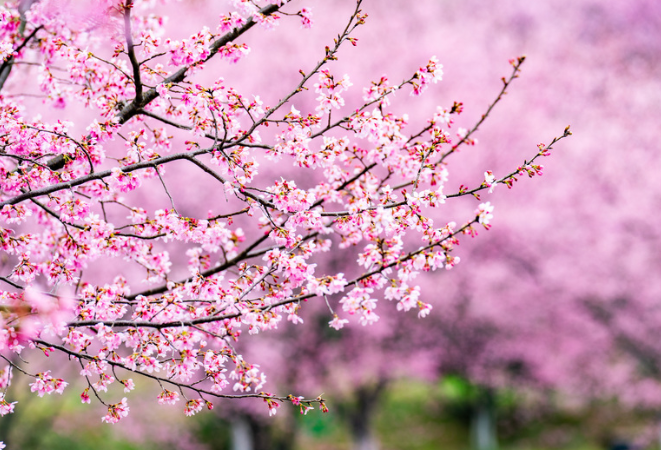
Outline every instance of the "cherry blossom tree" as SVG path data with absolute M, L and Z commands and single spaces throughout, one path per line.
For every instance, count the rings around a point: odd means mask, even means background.
M 470 293 L 469 313 L 492 323 L 496 329 L 512 331 L 509 345 L 494 343 L 502 355 L 509 349 L 521 355 L 538 380 L 566 388 L 589 391 L 586 379 L 592 380 L 595 394 L 618 396 L 638 405 L 653 404 L 658 397 L 650 372 L 641 371 L 640 354 L 652 355 L 657 343 L 651 330 L 658 325 L 659 280 L 650 276 L 658 263 L 655 255 L 658 242 L 654 217 L 647 213 L 656 203 L 656 177 L 646 168 L 658 163 L 658 131 L 652 125 L 660 106 L 652 92 L 659 92 L 658 38 L 660 19 L 658 3 L 645 0 L 605 4 L 587 0 L 577 3 L 511 2 L 506 9 L 479 9 L 480 26 L 460 34 L 467 18 L 475 15 L 477 2 L 467 2 L 465 10 L 446 22 L 446 32 L 455 32 L 459 41 L 470 35 L 482 44 L 475 47 L 483 50 L 496 34 L 498 42 L 492 43 L 498 52 L 524 51 L 536 55 L 558 70 L 548 71 L 539 64 L 521 85 L 526 102 L 511 104 L 521 121 L 515 132 L 494 120 L 484 134 L 494 143 L 492 157 L 495 168 L 514 140 L 530 139 L 539 123 L 570 115 L 574 127 L 581 129 L 579 141 L 552 161 L 569 169 L 551 172 L 550 189 L 538 190 L 534 184 L 503 197 L 498 210 L 508 209 L 503 219 L 507 226 L 498 227 L 477 246 L 471 246 L 463 255 L 469 269 L 481 274 L 453 273 L 456 281 L 464 284 L 463 294 Z M 482 51 L 461 53 L 466 63 L 484 58 Z M 554 105 L 547 100 L 563 94 L 573 100 Z M 538 105 L 534 114 L 521 105 Z M 632 358 L 634 346 L 639 348 L 639 355 Z M 599 144 L 607 140 L 609 150 Z M 625 160 L 627 169 L 619 173 Z
M 417 27 L 412 37 L 441 42 L 442 36 L 453 36 L 444 44 L 444 59 L 472 67 L 490 56 L 521 52 L 535 57 L 520 85 L 525 102 L 507 102 L 508 112 L 518 118 L 517 127 L 511 127 L 498 116 L 488 123 L 481 136 L 491 143 L 489 152 L 480 155 L 495 172 L 505 166 L 513 143 L 533 138 L 541 125 L 570 116 L 574 128 L 582 130 L 576 143 L 552 160 L 567 170 L 551 171 L 542 191 L 533 183 L 528 189 L 505 193 L 497 205 L 505 225 L 497 227 L 481 241 L 462 252 L 463 270 L 452 272 L 454 288 L 443 289 L 439 318 L 453 315 L 453 304 L 463 305 L 464 317 L 491 329 L 483 352 L 474 344 L 464 371 L 472 382 L 486 386 L 508 385 L 508 362 L 517 360 L 518 376 L 509 382 L 521 387 L 522 374 L 542 389 L 554 389 L 577 400 L 615 398 L 628 408 L 659 409 L 658 360 L 658 300 L 661 286 L 657 276 L 659 238 L 654 214 L 648 214 L 658 206 L 658 180 L 652 168 L 658 166 L 659 64 L 659 3 L 645 0 L 607 3 L 586 0 L 579 2 L 535 2 L 513 1 L 491 7 L 480 1 L 463 2 L 461 7 L 444 2 L 428 2 L 407 10 Z M 485 75 L 474 71 L 466 75 L 474 86 L 483 86 Z M 421 20 L 428 15 L 445 18 L 438 29 Z M 483 98 L 487 94 L 476 90 L 464 103 Z M 497 188 L 492 199 L 501 195 Z M 439 352 L 448 347 L 440 343 Z
M 414 58 L 417 52 L 406 53 L 407 41 L 394 48 L 404 29 L 413 29 L 411 40 L 437 42 L 444 60 L 472 68 L 493 56 L 525 51 L 531 57 L 530 70 L 521 81 L 525 102 L 507 101 L 508 113 L 487 121 L 480 137 L 490 143 L 488 152 L 479 152 L 481 164 L 499 174 L 517 154 L 511 150 L 516 143 L 535 138 L 543 125 L 569 117 L 581 135 L 573 147 L 552 160 L 564 169 L 550 172 L 549 184 L 533 184 L 510 193 L 499 185 L 490 199 L 498 198 L 498 211 L 508 210 L 502 219 L 506 223 L 460 253 L 465 264 L 449 274 L 453 281 L 435 280 L 443 287 L 436 300 L 433 282 L 417 278 L 422 301 L 435 305 L 428 327 L 436 327 L 438 374 L 458 373 L 485 389 L 526 386 L 570 396 L 574 402 L 616 397 L 625 407 L 655 409 L 659 407 L 658 299 L 661 286 L 656 276 L 659 236 L 654 211 L 658 203 L 658 181 L 653 167 L 658 166 L 659 44 L 659 3 L 646 0 L 631 2 L 536 2 L 512 1 L 492 6 L 477 0 L 454 4 L 450 2 L 416 2 L 416 6 L 394 2 L 378 19 L 394 27 L 391 34 L 382 33 L 373 39 L 386 40 L 382 52 Z M 482 87 L 462 96 L 466 105 L 479 104 L 487 96 L 484 71 L 465 71 L 450 89 L 468 85 Z M 397 24 L 393 17 L 407 17 L 407 24 Z M 429 16 L 442 18 L 441 23 L 424 21 Z M 517 117 L 516 127 L 507 122 L 511 116 Z M 421 101 L 435 103 L 435 98 L 423 97 Z M 455 182 L 459 166 L 450 172 Z M 443 84 L 451 83 L 449 70 Z M 461 173 L 460 180 L 472 178 Z
M 211 28 L 200 27 L 184 37 L 168 36 L 166 22 L 153 1 L 101 0 L 90 3 L 45 0 L 6 3 L 1 11 L 0 132 L 0 210 L 3 256 L 0 356 L 6 363 L 0 385 L 6 391 L 15 370 L 33 379 L 30 388 L 37 396 L 63 392 L 75 378 L 62 379 L 61 363 L 76 366 L 85 385 L 80 395 L 82 403 L 100 402 L 107 410 L 100 420 L 113 424 L 130 415 L 128 395 L 135 387 L 133 377 L 146 377 L 162 389 L 154 403 L 181 404 L 187 416 L 213 407 L 216 398 L 254 398 L 263 400 L 272 415 L 287 401 L 304 411 L 316 407 L 327 411 L 325 398 L 267 392 L 258 363 L 244 359 L 235 342 L 282 326 L 283 318 L 295 325 L 303 320 L 299 313 L 306 303 L 325 304 L 332 317 L 328 325 L 339 330 L 351 319 L 364 326 L 377 322 L 380 298 L 392 299 L 398 310 L 416 310 L 421 318 L 432 311 L 413 281 L 420 272 L 452 268 L 460 260 L 452 253 L 461 238 L 489 228 L 494 206 L 486 200 L 456 221 L 443 220 L 438 211 L 452 199 L 478 197 L 500 184 L 511 188 L 518 179 L 543 173 L 539 162 L 569 130 L 530 151 L 523 163 L 497 173 L 482 167 L 483 181 L 451 191 L 443 188 L 459 149 L 476 144 L 475 133 L 518 76 L 525 57 L 510 59 L 511 68 L 494 100 L 470 128 L 452 128 L 453 119 L 465 109 L 459 101 L 437 107 L 419 124 L 390 107 L 395 93 L 416 99 L 444 76 L 441 63 L 432 56 L 399 83 L 380 77 L 363 88 L 361 101 L 350 105 L 345 94 L 352 86 L 349 76 L 332 71 L 342 47 L 360 45 L 354 34 L 368 20 L 358 0 L 340 31 L 311 67 L 291 69 L 299 77 L 276 99 L 271 92 L 245 94 L 217 74 L 220 69 L 249 57 L 250 47 L 242 40 L 259 28 L 312 27 L 312 12 L 296 2 L 232 0 Z M 340 270 L 323 265 L 329 251 L 343 254 L 346 263 Z M 2 393 L 0 413 L 11 413 L 17 405 Z

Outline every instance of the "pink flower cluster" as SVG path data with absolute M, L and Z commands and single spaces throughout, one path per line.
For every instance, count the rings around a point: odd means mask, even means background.
M 0 416 L 3 416 L 10 413 L 14 412 L 14 405 L 18 403 L 19 402 L 12 402 L 10 403 L 5 400 L 5 394 L 0 394 Z
M 345 103 L 341 95 L 345 91 L 351 86 L 354 85 L 349 81 L 349 76 L 345 74 L 341 79 L 337 80 L 334 77 L 327 69 L 322 69 L 319 74 L 319 82 L 314 85 L 315 92 L 319 94 L 317 98 L 319 104 L 316 110 L 321 114 L 329 112 L 333 108 L 340 109 Z
M 440 65 L 436 56 L 432 56 L 426 66 L 420 67 L 414 78 L 412 95 L 420 95 L 426 90 L 429 84 L 434 84 L 442 80 L 443 74 L 443 67 L 441 63 Z
M 102 421 L 110 424 L 114 424 L 118 422 L 123 418 L 127 417 L 130 409 L 127 404 L 127 398 L 123 398 L 121 402 L 116 404 L 110 405 L 108 408 L 108 414 L 102 418 Z
M 55 379 L 50 374 L 51 370 L 45 372 L 37 374 L 35 382 L 30 384 L 31 392 L 36 392 L 41 398 L 45 394 L 50 394 L 54 392 L 62 394 L 64 389 L 68 384 L 65 380 L 59 378 Z

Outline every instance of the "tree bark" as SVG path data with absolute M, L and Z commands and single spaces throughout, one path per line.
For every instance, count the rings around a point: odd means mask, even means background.
M 292 425 L 293 420 L 287 420 L 284 424 L 280 422 L 275 426 L 275 419 L 262 420 L 249 414 L 237 414 L 230 420 L 231 434 L 231 450 L 293 450 L 296 438 L 296 429 Z
M 379 450 L 380 446 L 378 440 L 374 434 L 373 429 L 373 422 L 376 409 L 384 391 L 387 385 L 387 381 L 382 379 L 372 386 L 365 386 L 361 387 L 356 391 L 355 398 L 355 405 L 340 407 L 340 411 L 348 422 L 352 437 L 354 450 Z
M 249 422 L 244 415 L 242 415 L 235 418 L 230 422 L 231 434 L 231 450 L 254 450 L 253 434 Z
M 474 450 L 497 450 L 498 446 L 496 429 L 494 395 L 490 389 L 483 389 L 478 395 L 477 401 L 473 413 L 471 420 L 471 448 Z

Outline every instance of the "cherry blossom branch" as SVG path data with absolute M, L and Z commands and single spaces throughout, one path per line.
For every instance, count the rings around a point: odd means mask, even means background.
M 466 134 L 460 141 L 453 145 L 449 151 L 443 154 L 439 160 L 434 164 L 437 166 L 443 163 L 446 158 L 457 150 L 460 146 L 468 141 L 472 135 L 478 130 L 481 125 L 487 118 L 495 107 L 502 99 L 507 92 L 507 90 L 513 81 L 518 78 L 521 67 L 527 57 L 521 56 L 510 61 L 513 67 L 512 72 L 508 79 L 502 78 L 503 85 L 496 99 L 488 106 L 486 111 L 477 122 Z
M 0 358 L 1 358 L 7 362 L 9 366 L 19 371 L 25 375 L 29 377 L 35 378 L 38 376 L 36 375 L 30 374 L 30 373 L 26 371 L 18 365 L 7 358 L 4 355 L 0 354 Z
M 110 360 L 105 360 L 108 365 L 131 372 L 162 383 L 166 383 L 184 389 L 188 389 L 200 394 L 204 394 L 218 398 L 236 399 L 241 398 L 256 398 L 269 399 L 283 401 L 291 401 L 290 397 L 280 397 L 265 393 L 243 394 L 223 394 L 200 388 L 195 387 L 190 384 L 177 382 L 167 378 L 157 376 L 147 372 L 143 372 L 129 367 L 121 363 Z M 96 357 L 82 353 L 75 352 L 60 345 L 47 342 L 41 339 L 32 339 L 32 341 L 43 346 L 50 347 L 70 356 L 82 360 L 95 361 Z M 306 403 L 318 403 L 326 401 L 322 398 L 314 399 L 301 399 L 300 401 Z M 36 375 L 25 374 L 36 378 Z M 13 366 L 22 371 L 18 366 Z
M 200 276 L 205 277 L 205 278 L 216 274 L 235 266 L 242 261 L 253 257 L 262 255 L 266 250 L 259 251 L 252 253 L 250 252 L 254 249 L 267 239 L 268 239 L 268 235 L 264 235 L 256 240 L 233 258 L 225 263 L 200 273 Z M 166 292 L 168 289 L 167 285 L 162 285 L 162 286 L 150 289 L 124 297 L 128 300 L 134 300 L 139 296 L 149 296 Z M 192 276 L 175 283 L 176 284 L 184 284 L 194 279 L 194 277 Z
M 156 323 L 148 321 L 118 320 L 110 321 L 96 320 L 78 321 L 68 322 L 67 327 L 91 327 L 101 324 L 111 327 L 121 327 L 142 328 L 165 329 L 187 327 L 208 323 L 218 322 L 241 317 L 243 313 L 239 312 L 213 316 L 202 317 L 194 319 Z M 444 237 L 405 255 L 392 262 L 372 271 L 363 274 L 348 282 L 347 285 L 355 284 L 387 269 L 398 265 L 425 251 L 442 244 L 442 243 L 468 231 L 475 224 L 479 222 L 479 217 L 476 218 Z M 253 307 L 250 311 L 268 311 L 277 307 L 316 297 L 317 294 L 310 293 L 262 306 Z M 147 296 L 164 292 L 166 288 L 153 290 L 157 292 L 145 292 L 126 297 L 131 300 L 138 296 Z M 260 299 L 248 300 L 254 302 Z
M 323 403 L 323 399 L 307 400 L 258 392 L 265 380 L 255 365 L 246 363 L 233 344 L 247 327 L 250 333 L 272 329 L 284 316 L 295 324 L 303 301 L 322 296 L 333 314 L 329 297 L 347 291 L 339 302 L 345 312 L 358 313 L 361 323 L 374 322 L 377 299 L 371 292 L 385 288 L 384 297 L 392 298 L 392 289 L 413 292 L 407 283 L 418 272 L 452 267 L 459 259 L 451 253 L 461 234 L 475 236 L 478 222 L 488 229 L 493 206 L 481 203 L 472 220 L 458 228 L 454 222 L 435 229 L 433 210 L 444 203 L 443 184 L 447 179 L 445 158 L 459 146 L 468 143 L 516 76 L 524 58 L 512 62 L 515 71 L 482 117 L 446 154 L 447 134 L 441 125 L 462 108 L 456 101 L 450 112 L 442 108 L 419 132 L 405 136 L 406 118 L 389 111 L 386 97 L 410 83 L 416 96 L 443 77 L 436 57 L 398 85 L 390 86 L 386 77 L 371 84 L 357 109 L 345 108 L 342 94 L 351 84 L 348 75 L 336 79 L 328 68 L 345 42 L 357 43 L 351 33 L 366 20 L 358 0 L 348 21 L 324 55 L 273 107 L 264 107 L 258 96 L 244 97 L 221 79 L 206 87 L 188 78 L 216 55 L 235 63 L 249 48 L 232 42 L 257 23 L 269 28 L 277 18 L 267 18 L 288 2 L 276 1 L 259 11 L 250 1 L 237 13 L 221 16 L 220 30 L 233 30 L 220 36 L 205 29 L 182 42 L 161 43 L 159 25 L 127 0 L 115 9 L 125 32 L 111 58 L 102 59 L 79 48 L 84 39 L 54 18 L 39 45 L 45 64 L 42 88 L 57 106 L 65 105 L 69 92 L 98 107 L 106 123 L 91 122 L 83 138 L 73 139 L 66 130 L 81 124 L 63 120 L 51 126 L 38 119 L 28 122 L 11 101 L 0 105 L 4 118 L 0 132 L 0 158 L 7 155 L 0 218 L 12 228 L 0 228 L 0 248 L 10 256 L 3 301 L 1 347 L 11 350 L 22 347 L 29 324 L 52 324 L 54 345 L 39 337 L 31 340 L 31 349 L 60 352 L 81 363 L 88 386 L 80 399 L 89 401 L 89 388 L 103 402 L 100 394 L 115 380 L 132 390 L 132 380 L 120 380 L 115 369 L 123 369 L 150 378 L 164 388 L 158 402 L 172 402 L 193 392 L 201 398 L 187 401 L 186 414 L 198 412 L 205 396 L 264 399 L 273 413 L 279 401 Z M 228 201 L 224 211 L 206 219 L 182 216 L 174 206 L 177 195 L 162 173 L 168 163 L 183 160 L 194 177 L 210 175 L 210 188 Z M 121 276 L 103 285 L 84 266 L 123 259 L 146 272 L 147 290 Z M 350 281 L 334 270 L 326 274 L 320 252 L 331 250 L 341 238 L 340 248 L 362 244 Z M 456 196 L 472 194 L 498 183 L 512 184 L 520 173 L 542 172 L 535 160 L 569 133 L 569 129 L 514 172 L 497 180 L 487 171 L 483 185 L 470 191 L 462 186 Z M 289 113 L 282 110 L 318 75 L 316 114 L 301 115 L 293 104 Z M 271 162 L 289 158 L 297 168 L 291 178 L 283 171 L 273 180 L 257 171 L 262 155 Z M 172 208 L 150 207 L 142 180 L 158 178 Z M 40 395 L 62 389 L 64 381 L 43 372 L 34 383 Z M 172 129 L 192 131 L 195 137 L 185 143 L 186 151 L 160 156 L 176 144 Z M 109 405 L 105 420 L 114 423 L 129 412 L 125 400 Z M 72 298 L 41 291 L 42 282 L 76 288 Z M 72 67 L 66 81 L 53 76 L 48 65 L 64 61 Z M 228 382 L 223 374 L 227 369 L 244 395 L 221 394 Z M 189 276 L 176 281 L 172 264 L 187 265 Z M 157 56 L 169 56 L 170 73 L 160 65 L 145 64 Z M 322 182 L 299 173 L 299 169 L 317 169 Z M 414 187 L 395 194 L 391 185 L 403 182 Z M 260 127 L 277 128 L 263 143 Z M 124 141 L 108 150 L 105 143 L 118 135 Z M 432 307 L 418 300 L 419 315 L 425 316 Z M 408 311 L 411 296 L 396 305 Z M 345 321 L 336 316 L 330 326 L 340 327 Z M 309 25 L 309 11 L 296 13 Z M 15 48 L 20 38 L 11 35 L 8 42 Z M 441 156 L 437 166 L 427 160 L 434 155 Z M 435 190 L 420 188 L 419 184 L 439 185 Z M 141 188 L 144 195 L 123 195 Z M 91 382 L 92 373 L 99 374 L 99 381 Z M 234 216 L 247 215 L 235 224 Z M 140 47 L 146 59 L 139 62 Z
M 357 0 L 355 9 L 342 33 L 335 39 L 333 48 L 327 47 L 325 57 L 317 63 L 315 67 L 307 74 L 301 72 L 303 77 L 295 89 L 285 96 L 273 107 L 267 110 L 262 118 L 253 124 L 248 130 L 243 137 L 237 140 L 234 145 L 240 144 L 250 136 L 258 127 L 262 125 L 277 111 L 297 94 L 305 89 L 305 84 L 309 81 L 311 77 L 318 73 L 328 62 L 336 59 L 336 55 L 340 47 L 349 37 L 352 31 L 358 26 L 364 24 L 364 18 L 361 14 L 360 7 L 363 0 Z
M 74 179 L 70 181 L 50 185 L 21 194 L 4 201 L 0 202 L 0 209 L 7 205 L 14 205 L 26 200 L 73 188 L 95 180 L 101 180 L 109 177 L 113 175 L 113 168 L 108 170 L 97 172 Z M 207 150 L 198 150 L 186 153 L 181 153 L 160 157 L 152 160 L 140 162 L 126 166 L 118 168 L 124 174 L 143 169 L 152 168 L 156 165 L 161 165 L 170 162 L 185 159 L 189 160 L 194 156 L 207 153 Z
M 24 290 L 22 289 L 26 289 L 22 286 L 17 284 L 5 277 L 0 277 L 0 281 L 2 281 L 8 284 L 17 289 Z
M 135 54 L 135 46 L 133 39 L 131 28 L 131 10 L 133 7 L 133 0 L 127 0 L 126 4 L 123 8 L 125 38 L 127 43 L 127 49 L 128 55 L 133 71 L 133 82 L 135 89 L 135 97 L 132 103 L 136 106 L 139 106 L 142 102 L 142 89 L 143 89 L 140 72 L 140 65 Z
M 219 51 L 222 47 L 235 40 L 249 30 L 257 23 L 251 16 L 243 26 L 235 29 L 214 41 L 209 49 L 210 55 L 203 61 L 206 62 L 213 58 Z M 123 123 L 136 114 L 138 110 L 148 104 L 159 96 L 155 88 L 146 91 L 139 103 L 129 105 L 122 110 L 118 115 L 118 119 L 119 123 Z M 190 70 L 192 66 L 187 66 L 182 68 L 164 80 L 162 84 L 174 84 L 183 81 Z M 260 15 L 268 16 L 278 11 L 281 6 L 271 4 L 259 10 Z
M 123 124 L 127 122 L 132 118 L 147 105 L 160 96 L 155 88 L 151 88 L 139 98 L 136 96 L 135 100 L 128 105 L 123 107 L 117 115 L 115 119 L 118 124 Z M 235 40 L 252 28 L 257 23 L 251 16 L 243 26 L 236 28 L 214 41 L 209 50 L 209 55 L 205 60 L 205 62 L 214 57 L 222 47 Z M 187 66 L 180 69 L 165 79 L 162 84 L 178 83 L 184 80 L 192 66 Z M 64 166 L 64 157 L 59 155 L 48 162 L 48 166 L 53 170 L 58 170 Z M 268 16 L 278 11 L 280 6 L 272 4 L 263 8 L 259 11 L 263 16 Z
M 538 170 L 533 167 L 533 162 L 538 158 L 542 156 L 548 156 L 548 152 L 552 149 L 554 144 L 567 137 L 572 135 L 569 125 L 560 137 L 554 137 L 550 144 L 546 145 L 540 144 L 538 153 L 534 157 L 527 161 L 525 159 L 522 166 L 520 166 L 514 171 L 493 182 L 492 185 L 503 183 L 511 187 L 513 182 L 517 180 L 515 175 L 521 175 L 526 171 L 531 178 Z M 475 194 L 480 191 L 492 187 L 484 183 L 480 186 L 470 190 L 460 190 L 459 192 L 447 195 L 446 198 L 451 198 L 469 195 L 474 195 L 479 201 L 479 197 Z
M 15 61 L 14 54 L 18 54 L 28 43 L 36 34 L 40 30 L 44 27 L 40 25 L 35 28 L 14 50 L 11 56 L 4 60 L 0 67 L 0 89 L 1 91 L 11 71 L 11 68 Z
M 360 14 L 361 0 L 359 0 L 355 10 L 343 32 L 335 42 L 335 48 L 327 50 L 326 57 L 319 62 L 310 74 L 306 75 L 295 90 L 281 100 L 276 107 L 272 108 L 265 113 L 264 117 L 257 122 L 247 131 L 245 135 L 234 142 L 230 146 L 238 145 L 245 139 L 272 114 L 293 97 L 296 93 L 301 91 L 305 83 L 329 61 L 334 59 L 341 44 L 348 39 L 349 34 L 359 25 L 363 23 Z M 106 178 L 112 175 L 112 169 L 80 177 L 68 182 L 51 185 L 11 198 L 0 203 L 0 209 L 6 205 L 13 205 L 29 199 L 81 185 L 90 181 Z M 188 159 L 192 161 L 191 156 L 196 156 L 207 152 L 205 149 L 161 157 L 148 162 L 142 162 L 119 168 L 123 173 L 127 173 L 181 159 Z M 158 96 L 154 88 L 145 94 L 145 98 L 139 104 L 139 108 L 135 107 L 136 101 L 124 108 L 117 118 L 120 124 L 130 119 L 133 115 L 138 114 L 141 108 Z M 236 38 L 255 24 L 250 25 L 252 18 L 241 29 L 241 34 L 238 29 L 216 41 L 212 46 L 216 53 L 221 46 L 215 46 L 221 42 L 229 42 L 234 39 L 233 33 L 237 32 Z M 174 82 L 183 81 L 178 76 L 184 77 L 188 67 L 184 67 L 166 81 Z M 60 155 L 47 163 L 51 168 L 63 166 L 64 158 Z M 279 9 L 274 5 L 270 5 L 259 12 L 267 15 Z M 263 200 L 256 197 L 250 197 L 262 204 Z M 149 94 L 154 91 L 153 99 Z M 207 60 L 214 54 L 214 50 Z

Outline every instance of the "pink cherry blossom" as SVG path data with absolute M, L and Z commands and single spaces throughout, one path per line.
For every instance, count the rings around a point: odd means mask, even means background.
M 491 219 L 493 219 L 493 212 L 494 206 L 489 202 L 481 203 L 476 211 L 477 216 L 479 217 L 478 222 L 484 225 L 488 226 Z
M 64 389 L 68 384 L 68 383 L 61 379 L 57 379 L 53 378 L 50 374 L 51 371 L 46 371 L 46 372 L 37 374 L 37 379 L 36 377 L 35 382 L 30 384 L 31 388 L 31 392 L 36 392 L 41 398 L 45 394 L 50 394 L 54 392 L 62 394 Z
M 108 408 L 108 414 L 102 418 L 102 421 L 110 424 L 114 424 L 118 422 L 123 418 L 127 417 L 130 409 L 127 405 L 127 398 L 123 398 L 121 402 L 117 404 L 110 405 Z
M 186 404 L 184 411 L 185 415 L 187 416 L 191 416 L 196 414 L 201 411 L 203 407 L 205 404 L 202 400 L 198 399 L 192 399 L 194 400 L 189 400 Z
M 10 403 L 5 400 L 5 396 L 4 394 L 0 394 L 0 416 L 3 416 L 10 413 L 14 412 L 14 405 L 18 403 L 19 402 L 12 402 Z

